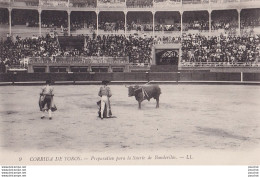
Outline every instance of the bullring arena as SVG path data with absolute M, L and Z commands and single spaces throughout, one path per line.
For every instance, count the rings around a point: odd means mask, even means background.
M 1 150 L 9 152 L 20 153 L 25 151 L 56 152 L 62 151 L 103 153 L 156 151 L 171 152 L 179 150 L 211 151 L 253 152 L 259 150 L 260 140 L 259 118 L 260 96 L 260 1 L 237 0 L 117 0 L 2 0 L 0 4 L 0 55 L 1 59 L 0 68 L 0 110 Z M 162 92 L 160 99 L 160 107 L 156 109 L 154 99 L 142 101 L 142 109 L 138 109 L 138 104 L 134 97 L 128 97 L 128 89 L 124 86 L 148 84 L 159 84 Z M 41 115 L 38 104 L 40 89 L 46 80 L 51 80 L 54 88 L 54 101 L 58 108 L 53 114 L 53 119 L 39 119 Z M 101 119 L 97 117 L 98 108 L 96 103 L 99 99 L 98 92 L 102 80 L 108 80 L 112 91 L 111 104 L 113 114 L 116 118 Z

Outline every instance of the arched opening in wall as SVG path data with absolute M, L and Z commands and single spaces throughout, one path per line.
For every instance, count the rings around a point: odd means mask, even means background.
M 37 10 L 31 10 L 17 9 L 13 9 L 12 12 L 12 31 L 12 35 L 19 36 L 23 38 L 28 37 L 32 37 L 33 35 L 38 36 L 39 34 L 39 14 Z
M 167 46 L 163 45 L 157 45 L 155 46 L 154 55 L 154 61 L 152 66 L 151 64 L 151 69 L 150 67 L 151 72 L 177 72 L 178 70 L 178 66 L 180 58 L 180 44 L 174 44 L 172 45 Z
M 211 14 L 212 23 L 211 24 L 211 28 L 213 33 L 216 33 L 216 35 L 221 33 L 224 34 L 234 35 L 239 34 L 238 29 L 238 14 L 237 10 L 213 10 Z
M 66 11 L 61 11 L 44 10 L 41 14 L 41 20 L 42 34 L 44 35 L 49 34 L 51 34 L 49 33 L 63 36 L 67 36 L 68 34 L 68 15 Z
M 208 11 L 185 11 L 183 14 L 183 32 L 185 33 L 189 33 L 194 34 L 201 33 L 205 32 L 208 33 L 209 27 L 209 15 Z
M 99 30 L 99 34 L 119 33 L 123 34 L 125 29 L 125 20 L 124 13 L 122 12 L 107 12 L 102 11 L 104 12 L 100 12 L 98 17 L 99 19 L 98 26 Z
M 181 24 L 181 17 L 179 12 L 156 12 L 155 15 L 155 30 L 154 28 L 156 38 L 158 39 L 158 38 L 162 39 L 166 37 L 172 39 L 173 35 L 175 38 L 180 36 Z M 171 40 L 169 40 L 164 42 L 169 43 L 174 42 Z
M 0 8 L 0 38 L 6 39 L 6 38 L 9 33 L 9 14 L 8 9 L 2 8 Z
M 241 34 L 244 35 L 260 34 L 260 9 L 258 8 L 256 9 L 242 9 L 241 12 L 240 17 L 241 15 L 241 24 L 240 22 L 241 28 Z
M 137 33 L 142 33 L 147 35 L 152 36 L 153 26 L 153 16 L 152 12 L 128 12 L 127 15 L 127 29 L 128 33 L 132 34 Z
M 94 11 L 90 12 L 80 11 L 72 11 L 71 14 L 70 19 L 71 17 L 70 24 L 71 33 L 72 35 L 89 34 L 93 34 L 96 30 L 97 16 L 95 12 Z
M 156 49 L 155 53 L 156 55 L 156 65 L 178 65 L 179 59 L 179 50 L 178 48 L 176 49 Z

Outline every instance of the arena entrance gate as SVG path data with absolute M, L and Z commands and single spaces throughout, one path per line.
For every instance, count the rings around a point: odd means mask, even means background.
M 156 45 L 154 49 L 154 57 L 153 64 L 151 68 L 151 72 L 177 72 L 178 70 L 178 66 L 180 58 L 180 45 L 176 44 L 168 44 L 166 45 Z
M 179 57 L 179 49 L 157 49 L 156 52 L 156 65 L 178 65 Z

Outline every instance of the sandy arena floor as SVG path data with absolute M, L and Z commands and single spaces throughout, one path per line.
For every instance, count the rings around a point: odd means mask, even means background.
M 260 86 L 230 85 L 161 85 L 162 94 L 160 98 L 160 109 L 155 109 L 155 100 L 142 102 L 142 110 L 138 110 L 138 105 L 134 97 L 128 97 L 126 88 L 122 85 L 110 85 L 113 95 L 111 99 L 113 113 L 117 118 L 100 120 L 97 116 L 97 107 L 96 103 L 99 99 L 97 93 L 100 86 L 92 85 L 74 85 L 66 86 L 62 86 L 55 86 L 55 100 L 58 110 L 53 115 L 53 120 L 44 119 L 40 119 L 41 114 L 38 105 L 38 97 L 41 86 L 6 86 L 0 87 L 0 115 L 1 141 L 0 148 L 17 152 L 25 150 L 56 151 L 69 149 L 73 151 L 82 152 L 86 151 L 91 152 L 115 152 L 119 150 L 165 150 L 192 149 L 207 150 L 211 149 L 224 150 L 252 150 L 258 148 L 260 143 L 260 133 L 259 129 L 260 121 Z

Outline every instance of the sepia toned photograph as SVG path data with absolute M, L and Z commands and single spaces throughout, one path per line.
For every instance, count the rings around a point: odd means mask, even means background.
M 260 0 L 255 0 L 0 0 L 0 165 L 16 164 L 21 165 L 108 165 L 230 165 L 255 165 L 260 164 Z

